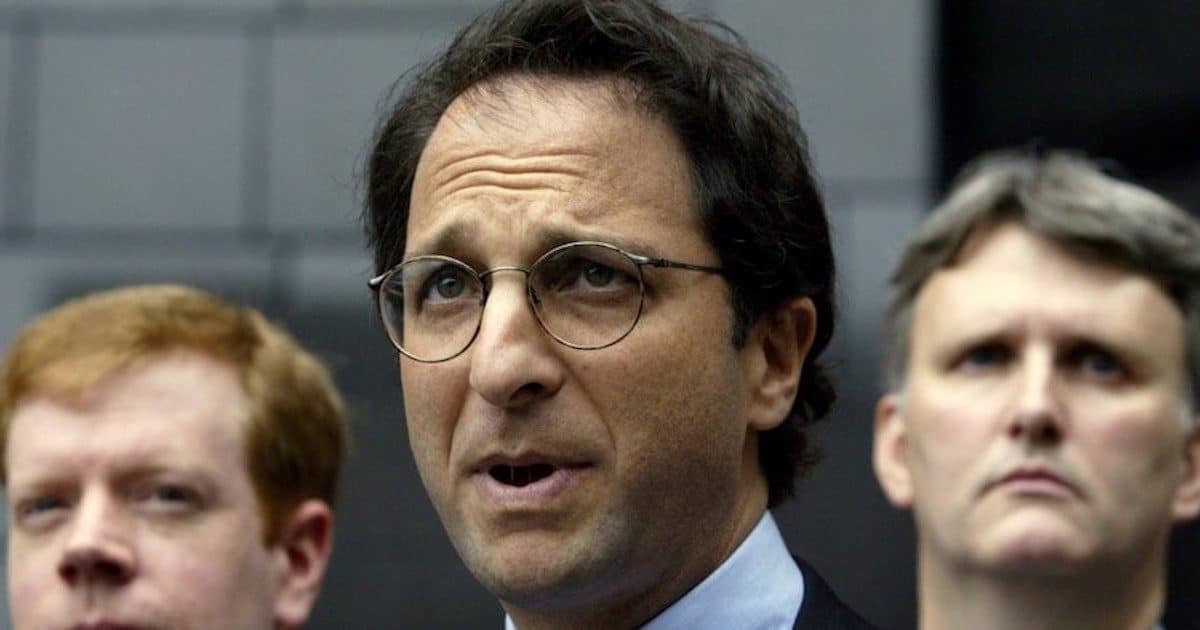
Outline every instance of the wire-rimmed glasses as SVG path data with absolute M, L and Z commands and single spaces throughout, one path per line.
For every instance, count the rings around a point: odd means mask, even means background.
M 502 266 L 478 272 L 464 262 L 447 256 L 427 255 L 414 257 L 369 280 L 368 285 L 375 291 L 379 315 L 392 344 L 404 355 L 420 362 L 438 362 L 452 359 L 466 350 L 478 335 L 493 274 L 508 271 L 526 274 L 526 295 L 542 328 L 559 343 L 575 349 L 600 349 L 617 343 L 631 333 L 642 313 L 645 291 L 642 267 L 671 268 L 721 274 L 723 269 L 633 254 L 608 243 L 581 240 L 554 247 L 528 267 Z

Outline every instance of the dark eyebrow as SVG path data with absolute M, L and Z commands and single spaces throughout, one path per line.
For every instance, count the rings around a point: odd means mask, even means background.
M 583 241 L 589 241 L 606 243 L 617 247 L 630 253 L 654 257 L 658 256 L 654 247 L 647 243 L 635 237 L 620 236 L 604 233 L 592 233 L 586 230 L 566 230 L 551 228 L 538 235 L 538 251 L 544 252 L 567 243 Z
M 653 258 L 661 256 L 654 246 L 636 237 L 621 236 L 585 230 L 570 230 L 553 227 L 538 231 L 534 249 L 536 257 L 554 248 L 568 243 L 582 241 L 593 241 L 611 244 L 633 254 L 648 256 Z M 405 260 L 420 255 L 437 254 L 461 259 L 466 263 L 473 257 L 471 252 L 477 250 L 478 232 L 477 223 L 454 223 L 436 233 L 432 237 L 419 247 L 411 249 L 405 256 Z
M 1007 326 L 994 326 L 964 334 L 940 334 L 934 342 L 933 347 L 933 356 L 935 361 L 940 364 L 956 360 L 968 350 L 984 345 L 1009 343 L 1018 333 Z
M 440 230 L 418 247 L 411 248 L 404 254 L 404 260 L 423 255 L 437 254 L 455 257 L 463 253 L 466 248 L 466 244 L 474 241 L 477 230 L 474 223 L 453 223 Z
M 69 491 L 76 483 L 68 477 L 54 477 L 46 473 L 29 479 L 22 479 L 16 483 L 10 483 L 5 493 L 9 499 L 31 495 Z
M 1149 359 L 1146 352 L 1137 344 L 1124 343 L 1123 340 L 1114 340 L 1095 335 L 1084 333 L 1079 333 L 1065 336 L 1062 345 L 1067 355 L 1090 351 L 1098 351 L 1108 355 L 1130 366 L 1142 366 Z

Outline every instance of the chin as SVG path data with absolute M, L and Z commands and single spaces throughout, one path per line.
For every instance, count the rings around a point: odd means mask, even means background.
M 1000 542 L 984 555 L 983 564 L 993 570 L 1027 576 L 1061 576 L 1074 574 L 1089 567 L 1092 558 L 1078 533 L 1050 530 L 1025 531 Z
M 589 579 L 592 572 L 579 570 L 579 566 L 569 567 L 547 563 L 530 563 L 521 567 L 509 566 L 486 575 L 475 574 L 485 588 L 505 604 L 527 610 L 556 610 L 578 608 L 594 595 L 595 580 Z
M 1003 567 L 1055 570 L 1062 571 L 1085 564 L 1094 551 L 1092 543 L 1097 533 L 1073 515 L 1050 509 L 1026 509 L 1012 512 L 993 522 L 992 526 L 983 531 L 979 547 L 990 563 Z
M 498 542 L 490 549 L 467 562 L 469 570 L 488 590 L 501 599 L 516 600 L 534 597 L 556 590 L 564 583 L 570 581 L 570 576 L 579 570 L 571 564 L 578 564 L 579 558 L 570 557 L 569 546 L 562 541 L 536 540 L 542 537 L 530 536 Z
M 603 599 L 605 589 L 597 585 L 603 584 L 614 588 L 620 583 L 623 572 L 619 555 L 604 553 L 605 547 L 601 541 L 590 541 L 589 545 L 571 544 L 576 541 L 558 539 L 550 540 L 542 536 L 514 536 L 493 548 L 487 557 L 478 558 L 471 571 L 487 589 L 505 603 L 530 610 L 573 609 L 588 608 L 598 597 Z

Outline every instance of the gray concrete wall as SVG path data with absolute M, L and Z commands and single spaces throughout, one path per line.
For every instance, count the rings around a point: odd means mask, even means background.
M 346 475 L 334 564 L 312 628 L 498 627 L 500 610 L 461 568 L 422 492 L 409 456 L 389 349 L 373 319 L 364 285 L 370 267 L 357 224 L 356 170 L 386 89 L 402 70 L 436 50 L 451 31 L 488 2 L 392 0 L 0 0 L 0 344 L 6 345 L 24 321 L 65 297 L 101 287 L 162 279 L 190 282 L 266 309 L 329 359 L 351 401 L 358 445 Z M 778 512 L 792 548 L 818 566 L 845 598 L 877 622 L 906 628 L 912 616 L 911 534 L 905 517 L 888 509 L 875 486 L 867 456 L 879 358 L 878 313 L 882 310 L 884 278 L 900 239 L 928 203 L 931 170 L 931 11 L 928 0 L 808 0 L 796 2 L 676 1 L 673 5 L 706 12 L 728 21 L 789 77 L 828 197 L 839 255 L 841 319 L 833 352 L 842 399 L 834 418 L 819 429 L 827 460 L 802 488 L 802 496 Z

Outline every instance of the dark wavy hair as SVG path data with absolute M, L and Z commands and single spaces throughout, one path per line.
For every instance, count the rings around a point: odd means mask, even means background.
M 689 159 L 702 223 L 727 272 L 735 318 L 733 343 L 741 346 L 752 323 L 797 296 L 811 297 L 818 315 L 815 342 L 804 364 L 798 397 L 784 423 L 760 436 L 759 459 L 769 483 L 770 506 L 793 494 L 795 477 L 817 460 L 804 428 L 827 415 L 835 397 L 831 384 L 818 360 L 832 336 L 834 265 L 824 204 L 811 169 L 806 139 L 778 72 L 754 53 L 731 30 L 715 21 L 675 17 L 652 0 L 522 0 L 506 2 L 464 27 L 440 56 L 402 77 L 377 131 L 367 164 L 364 224 L 378 273 L 402 261 L 414 174 L 428 138 L 448 105 L 470 88 L 516 75 L 550 78 L 618 78 L 634 88 L 634 105 L 665 121 L 676 132 Z

